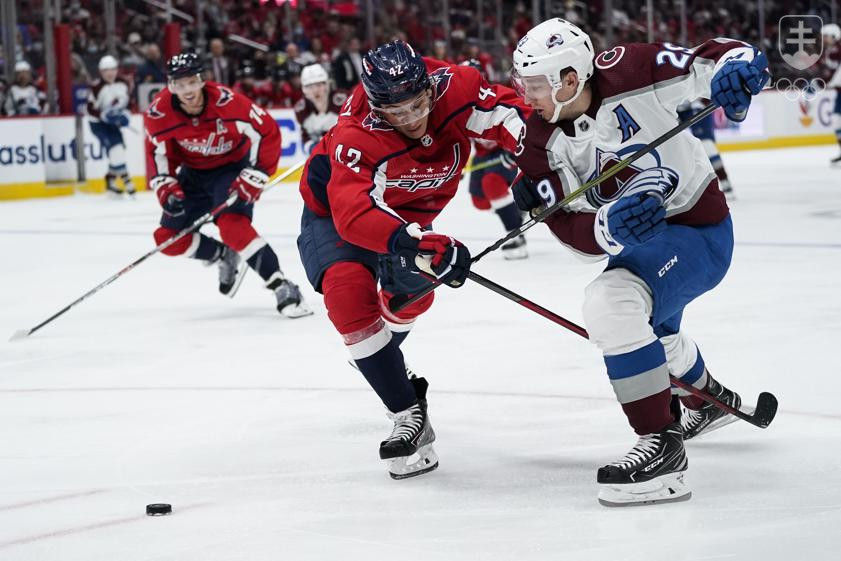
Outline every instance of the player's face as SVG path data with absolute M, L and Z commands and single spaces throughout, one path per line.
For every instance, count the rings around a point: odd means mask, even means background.
M 417 139 L 425 135 L 429 114 L 432 108 L 432 89 L 430 88 L 418 95 L 401 103 L 386 105 L 377 109 L 380 115 L 400 133 L 412 139 Z
M 204 101 L 202 88 L 204 84 L 202 78 L 198 75 L 195 75 L 169 80 L 169 89 L 178 99 L 184 108 L 189 112 L 201 107 Z
M 553 89 L 546 75 L 528 76 L 520 76 L 515 72 L 512 76 L 512 83 L 516 92 L 522 97 L 526 104 L 533 108 L 542 119 L 549 121 L 554 116 L 555 105 L 552 99 Z M 561 103 L 574 98 L 578 85 L 577 73 L 569 72 L 563 76 L 561 88 L 554 93 L 556 99 Z M 570 106 L 566 106 L 560 111 L 559 120 L 568 118 L 572 112 Z
M 108 83 L 113 83 L 116 79 L 118 73 L 117 69 L 105 69 L 100 71 L 100 74 L 103 80 Z
M 314 103 L 321 103 L 327 99 L 328 91 L 328 86 L 326 82 L 318 82 L 318 83 L 307 85 L 302 88 L 305 97 Z

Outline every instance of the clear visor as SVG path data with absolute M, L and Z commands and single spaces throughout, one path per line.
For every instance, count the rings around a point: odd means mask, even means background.
M 375 108 L 375 111 L 393 126 L 403 126 L 412 124 L 424 118 L 431 112 L 432 106 L 432 96 L 430 90 L 426 90 L 417 96 L 399 104 L 393 104 Z
M 546 97 L 550 97 L 552 93 L 552 87 L 546 75 L 526 76 L 521 76 L 515 69 L 511 74 L 511 83 L 516 92 L 520 97 L 534 99 L 540 99 Z
M 196 92 L 202 88 L 204 83 L 199 75 L 193 75 L 169 80 L 169 85 L 170 91 L 177 95 L 182 95 Z

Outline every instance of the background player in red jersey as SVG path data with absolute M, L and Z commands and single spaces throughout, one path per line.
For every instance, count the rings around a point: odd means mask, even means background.
M 155 97 L 144 116 L 149 184 L 156 194 L 163 209 L 160 226 L 153 234 L 159 245 L 235 193 L 238 200 L 215 218 L 223 242 L 197 232 L 183 238 L 163 251 L 167 255 L 184 255 L 207 262 L 219 264 L 219 289 L 224 295 L 232 291 L 242 259 L 264 279 L 266 287 L 276 294 L 278 312 L 288 317 L 300 317 L 312 313 L 304 303 L 298 287 L 284 277 L 274 251 L 252 226 L 253 207 L 269 177 L 276 170 L 281 146 L 280 133 L 276 123 L 267 112 L 243 96 L 213 82 L 204 82 L 201 77 L 202 65 L 197 55 L 185 52 L 168 60 L 168 88 Z
M 506 232 L 519 228 L 523 222 L 522 213 L 515 203 L 509 188 L 517 176 L 517 168 L 513 155 L 501 148 L 495 141 L 483 139 L 475 139 L 473 144 L 474 152 L 469 179 L 469 190 L 473 206 L 482 211 L 493 210 L 499 218 Z M 525 235 L 521 235 L 500 247 L 503 258 L 511 260 L 528 258 Z M 483 79 L 488 79 L 484 66 L 479 60 L 471 59 L 460 63 L 464 66 L 469 66 L 479 71 Z
M 362 374 L 384 403 L 394 424 L 393 432 L 380 446 L 380 458 L 388 461 L 392 478 L 412 477 L 436 468 L 437 458 L 431 445 L 435 437 L 427 416 L 426 379 L 413 377 L 410 381 L 400 347 L 417 317 L 432 305 L 433 293 L 393 315 L 387 304 L 395 293 L 412 294 L 430 282 L 417 273 L 420 268 L 451 287 L 461 286 L 469 272 L 470 253 L 458 240 L 432 231 L 432 222 L 454 196 L 474 138 L 489 138 L 512 152 L 523 127 L 525 110 L 511 89 L 488 85 L 475 69 L 424 59 L 407 44 L 398 40 L 368 52 L 363 59 L 362 87 L 357 87 L 342 108 L 337 125 L 315 146 L 302 175 L 301 192 L 305 204 L 298 246 L 309 280 L 324 297 L 329 316 Z
M 320 64 L 312 64 L 302 69 L 301 76 L 301 83 L 304 97 L 297 102 L 294 108 L 296 117 L 301 127 L 302 141 L 305 153 L 310 153 L 315 145 L 327 131 L 337 123 L 339 113 L 348 96 L 346 90 L 331 90 L 328 74 Z

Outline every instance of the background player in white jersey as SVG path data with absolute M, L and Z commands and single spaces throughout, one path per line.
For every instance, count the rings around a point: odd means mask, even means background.
M 321 64 L 312 64 L 304 68 L 301 72 L 301 84 L 304 97 L 297 102 L 294 108 L 297 119 L 301 127 L 301 133 L 304 152 L 309 153 L 322 136 L 336 124 L 341 107 L 347 99 L 347 93 L 343 90 L 331 90 L 329 76 Z
M 838 142 L 841 147 L 841 27 L 833 23 L 824 25 L 821 30 L 824 43 L 824 52 L 822 60 L 824 77 L 828 89 L 834 89 L 836 93 L 832 116 L 832 126 Z M 831 160 L 831 164 L 836 165 L 841 164 L 841 153 Z
M 116 181 L 118 177 L 122 180 L 125 193 L 132 197 L 136 192 L 127 167 L 126 156 L 126 148 L 121 129 L 129 126 L 130 85 L 118 75 L 118 62 L 112 55 L 106 55 L 100 59 L 98 66 L 100 77 L 93 85 L 88 98 L 87 111 L 90 118 L 90 129 L 100 141 L 107 155 L 109 166 L 105 178 L 106 191 L 119 197 L 124 192 L 117 188 Z
M 718 178 L 720 190 L 730 199 L 734 197 L 733 189 L 715 140 L 715 128 L 713 115 L 711 114 L 693 125 L 691 129 L 692 134 L 700 140 Z M 702 110 L 710 103 L 706 100 L 696 100 L 691 102 L 685 103 L 678 107 L 678 115 L 682 121 L 689 119 Z
M 35 87 L 33 83 L 31 66 L 25 61 L 20 61 L 15 64 L 14 75 L 14 81 L 9 87 L 6 95 L 5 104 L 6 115 L 10 116 L 31 115 L 42 114 L 45 100 L 45 95 Z
M 682 441 L 733 418 L 689 395 L 680 398 L 688 413 L 679 420 L 679 407 L 673 407 L 670 373 L 738 408 L 739 396 L 719 384 L 709 374 L 697 346 L 680 327 L 684 306 L 721 282 L 729 266 L 733 247 L 732 222 L 715 174 L 699 141 L 687 133 L 677 136 L 545 220 L 558 239 L 584 255 L 608 258 L 607 268 L 586 288 L 583 312 L 590 338 L 603 353 L 607 374 L 632 428 L 640 436 L 637 445 L 623 458 L 598 469 L 599 501 L 607 506 L 685 500 L 692 494 L 682 479 L 688 464 Z M 514 196 L 521 208 L 532 209 L 555 202 L 676 126 L 678 104 L 705 97 L 722 106 L 730 119 L 743 120 L 752 96 L 761 90 L 767 78 L 765 56 L 743 42 L 716 38 L 690 50 L 669 43 L 619 45 L 596 56 L 587 33 L 565 20 L 553 19 L 536 26 L 519 42 L 514 54 L 514 84 L 534 111 L 527 124 L 516 159 L 526 176 L 514 186 Z

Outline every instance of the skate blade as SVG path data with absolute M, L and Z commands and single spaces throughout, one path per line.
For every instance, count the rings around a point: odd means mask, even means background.
M 291 319 L 295 319 L 307 316 L 313 315 L 314 312 L 305 304 L 302 302 L 298 304 L 289 304 L 279 311 L 284 316 Z
M 683 480 L 685 471 L 661 476 L 646 482 L 619 485 L 601 484 L 598 499 L 599 503 L 607 507 L 641 506 L 656 504 L 687 501 L 691 498 L 691 491 Z
M 508 260 L 520 260 L 528 258 L 528 252 L 526 247 L 515 248 L 517 249 L 506 250 L 502 250 L 502 255 L 503 259 Z
M 226 294 L 230 298 L 234 297 L 238 291 L 243 281 L 246 274 L 250 267 L 245 263 L 243 261 L 241 268 L 238 272 L 236 277 L 234 283 Z
M 391 477 L 396 480 L 406 479 L 424 474 L 434 470 L 439 466 L 438 457 L 431 444 L 420 447 L 414 454 L 409 456 L 393 458 L 387 460 L 388 470 Z

